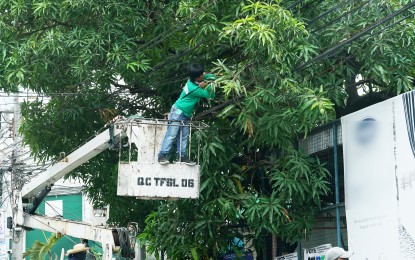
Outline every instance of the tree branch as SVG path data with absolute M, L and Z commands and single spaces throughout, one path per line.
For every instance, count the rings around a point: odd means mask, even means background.
M 157 118 L 162 118 L 163 116 L 164 115 L 158 112 L 153 109 L 151 109 L 147 106 L 143 105 L 130 105 L 129 107 L 130 109 L 134 109 L 144 111 L 146 111 L 151 114 L 152 117 Z
M 228 100 L 216 106 L 202 112 L 198 114 L 194 117 L 194 120 L 201 120 L 211 115 L 216 113 L 219 109 L 220 110 L 228 105 L 235 103 L 239 99 L 234 98 L 229 100 Z
M 59 20 L 51 19 L 53 20 L 49 20 L 54 23 L 54 24 L 47 26 L 44 27 L 39 29 L 27 32 L 20 34 L 19 37 L 24 37 L 29 36 L 38 32 L 42 32 L 42 33 L 47 30 L 58 26 L 73 27 L 69 24 L 64 22 L 57 21 Z
M 129 90 L 131 94 L 146 94 L 150 96 L 153 96 L 158 94 L 157 91 L 149 88 L 139 88 L 133 87 L 136 85 L 130 86 L 132 85 L 125 85 L 119 84 L 115 82 L 112 82 L 111 84 L 118 88 L 123 89 L 127 89 Z
M 24 37 L 29 36 L 38 32 L 43 32 L 51 28 L 53 28 L 59 26 L 59 24 L 52 24 L 54 25 L 47 26 L 40 29 L 35 30 L 23 33 L 17 36 L 20 37 Z

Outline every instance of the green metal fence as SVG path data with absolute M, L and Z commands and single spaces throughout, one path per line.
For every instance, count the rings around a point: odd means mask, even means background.
M 306 234 L 306 238 L 299 242 L 299 246 L 298 251 L 300 260 L 304 257 L 302 252 L 304 248 L 310 248 L 329 243 L 333 246 L 339 246 L 347 249 L 347 228 L 344 205 L 344 181 L 343 158 L 342 141 L 340 119 L 328 124 L 319 127 L 307 134 L 306 138 L 298 140 L 298 149 L 312 156 L 318 157 L 321 161 L 325 163 L 325 167 L 330 171 L 331 175 L 329 180 L 331 193 L 322 198 L 322 207 L 315 220 L 313 230 L 310 234 Z

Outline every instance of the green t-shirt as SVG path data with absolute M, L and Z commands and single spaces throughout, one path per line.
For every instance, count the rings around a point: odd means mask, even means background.
M 213 90 L 212 86 L 210 85 L 204 89 L 201 88 L 197 85 L 189 80 L 188 80 L 180 96 L 174 105 L 177 108 L 181 110 L 186 117 L 191 118 L 192 115 L 196 104 L 200 98 L 213 98 L 215 97 L 215 93 Z

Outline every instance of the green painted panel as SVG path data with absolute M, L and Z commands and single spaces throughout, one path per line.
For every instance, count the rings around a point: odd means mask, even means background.
M 45 213 L 45 200 L 47 204 L 47 202 L 51 201 L 62 200 L 63 210 L 62 209 L 63 217 L 66 219 L 78 221 L 82 221 L 82 197 L 81 193 L 77 193 L 79 194 L 63 195 L 46 197 L 46 199 L 42 202 L 37 210 L 37 214 L 44 215 Z M 64 248 L 65 252 L 73 247 L 74 243 L 80 243 L 80 239 L 71 237 L 62 237 L 55 245 L 52 249 L 52 254 L 60 257 L 61 253 L 61 249 Z M 39 230 L 34 230 L 32 231 L 26 232 L 26 248 L 31 248 L 36 240 L 43 242 L 45 242 L 47 237 L 50 237 L 51 233 L 47 232 L 43 232 Z

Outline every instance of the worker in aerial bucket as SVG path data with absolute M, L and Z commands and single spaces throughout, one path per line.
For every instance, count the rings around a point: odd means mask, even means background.
M 203 66 L 199 64 L 190 64 L 188 72 L 189 78 L 182 91 L 180 96 L 171 108 L 168 118 L 169 122 L 168 128 L 163 141 L 158 157 L 158 162 L 163 165 L 169 163 L 168 157 L 174 140 L 176 141 L 178 161 L 182 162 L 188 165 L 196 165 L 196 163 L 186 156 L 186 149 L 189 132 L 188 122 L 190 121 L 196 105 L 200 98 L 210 99 L 215 97 L 215 93 L 213 87 L 204 80 L 213 80 L 217 78 L 212 74 L 205 74 Z

